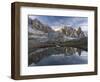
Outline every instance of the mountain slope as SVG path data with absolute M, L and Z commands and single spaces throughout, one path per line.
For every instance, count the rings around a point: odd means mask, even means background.
M 33 20 L 29 19 L 30 23 L 32 26 L 32 28 L 34 28 L 38 30 L 42 31 L 46 33 L 54 31 L 47 25 L 46 25 L 39 21 L 39 19 L 35 19 Z

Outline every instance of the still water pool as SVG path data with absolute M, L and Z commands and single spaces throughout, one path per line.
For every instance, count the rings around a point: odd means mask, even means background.
M 88 62 L 88 52 L 84 50 L 76 48 L 70 47 L 50 47 L 48 48 L 43 48 L 33 49 L 30 53 L 29 51 L 28 58 L 28 66 L 42 66 L 57 65 L 66 65 L 81 64 L 87 64 Z

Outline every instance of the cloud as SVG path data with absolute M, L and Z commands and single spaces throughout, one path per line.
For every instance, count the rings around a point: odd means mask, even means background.
M 29 15 L 28 17 L 33 20 L 36 18 L 37 18 L 37 16 Z
M 88 26 L 81 26 L 81 29 L 84 31 L 88 31 Z

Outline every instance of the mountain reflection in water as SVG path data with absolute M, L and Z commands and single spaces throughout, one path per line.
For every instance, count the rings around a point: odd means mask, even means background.
M 35 49 L 30 52 L 29 51 L 28 60 L 28 66 L 42 66 L 57 65 L 66 65 L 81 64 L 87 64 L 88 62 L 88 53 L 87 55 L 88 52 L 81 49 L 69 47 L 51 47 L 47 48 L 41 48 Z

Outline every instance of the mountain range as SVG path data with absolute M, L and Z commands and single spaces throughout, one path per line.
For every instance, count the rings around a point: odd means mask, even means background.
M 28 21 L 28 23 L 30 27 L 29 28 L 33 29 L 34 31 L 34 29 L 41 32 L 45 34 L 46 33 L 51 33 L 49 32 L 54 33 L 55 33 L 55 34 L 59 32 L 61 35 L 61 32 L 64 36 L 68 37 L 79 38 L 87 37 L 87 32 L 82 31 L 81 27 L 79 27 L 76 29 L 72 27 L 64 26 L 62 26 L 62 28 L 56 31 L 52 29 L 49 25 L 45 24 L 42 23 L 39 19 L 35 19 L 33 20 L 29 18 Z M 58 28 L 59 28 L 59 27 L 58 26 Z M 29 33 L 30 33 L 30 32 L 29 31 Z
M 52 29 L 52 27 L 48 26 L 50 25 L 45 24 L 38 19 L 35 19 L 33 20 L 29 18 L 28 21 L 28 46 L 29 50 L 33 49 L 33 45 L 35 47 L 36 45 L 36 48 L 38 44 L 40 46 L 42 42 L 43 45 L 49 43 L 55 43 L 53 44 L 57 43 L 56 44 L 60 42 L 62 43 L 63 42 L 75 40 L 79 40 L 83 38 L 87 37 L 87 32 L 82 31 L 81 27 L 76 28 L 78 29 L 72 27 L 64 26 L 62 26 L 62 28 L 58 30 L 54 31 L 56 30 Z M 85 40 L 87 41 L 86 38 Z M 79 41 L 78 42 L 79 44 Z

